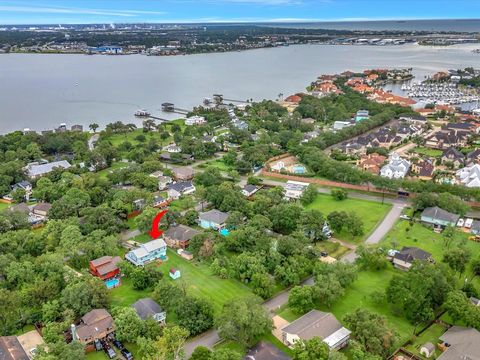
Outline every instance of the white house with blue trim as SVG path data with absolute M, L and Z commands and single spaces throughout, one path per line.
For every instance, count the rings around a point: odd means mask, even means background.
M 132 250 L 125 255 L 126 259 L 134 265 L 139 266 L 143 266 L 149 263 L 158 259 L 166 260 L 166 255 L 167 245 L 163 239 L 157 239 L 140 245 L 140 247 Z

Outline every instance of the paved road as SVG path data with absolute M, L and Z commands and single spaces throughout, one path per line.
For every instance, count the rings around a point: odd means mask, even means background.
M 99 134 L 93 134 L 91 138 L 88 141 L 88 146 L 90 151 L 93 151 L 95 147 L 95 145 L 98 140 L 100 136 Z
M 371 235 L 366 239 L 365 244 L 376 244 L 380 242 L 383 238 L 390 230 L 398 219 L 401 214 L 407 203 L 398 201 L 399 202 L 394 203 L 392 208 L 383 220 L 377 227 Z

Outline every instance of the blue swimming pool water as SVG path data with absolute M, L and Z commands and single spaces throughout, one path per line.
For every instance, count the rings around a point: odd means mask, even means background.
M 117 287 L 119 285 L 120 281 L 119 279 L 111 279 L 106 281 L 105 280 L 105 284 L 108 289 L 111 289 Z
M 229 230 L 225 228 L 224 228 L 220 230 L 220 234 L 223 236 L 228 236 L 229 234 Z
M 297 174 L 304 174 L 306 172 L 306 168 L 304 166 L 298 165 L 293 167 L 293 172 Z

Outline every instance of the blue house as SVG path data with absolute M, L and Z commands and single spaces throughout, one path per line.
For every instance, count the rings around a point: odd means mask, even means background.
M 364 120 L 368 120 L 370 118 L 368 110 L 360 110 L 356 113 L 355 118 L 355 122 L 360 122 Z
M 139 247 L 127 253 L 125 257 L 130 262 L 134 265 L 139 266 L 143 266 L 148 263 L 154 261 L 158 259 L 165 260 L 166 256 L 167 245 L 163 239 L 158 239 L 143 244 Z
M 199 224 L 202 228 L 206 229 L 210 229 L 219 230 L 225 227 L 225 224 L 228 217 L 228 213 L 225 213 L 215 209 L 199 214 Z

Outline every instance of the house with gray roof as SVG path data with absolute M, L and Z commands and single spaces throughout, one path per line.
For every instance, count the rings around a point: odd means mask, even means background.
M 309 340 L 315 337 L 319 337 L 324 342 L 333 350 L 338 350 L 348 345 L 351 332 L 340 323 L 332 313 L 327 313 L 316 310 L 312 310 L 288 325 L 282 328 L 282 337 L 283 341 L 287 346 L 291 347 L 298 341 L 305 340 Z
M 410 168 L 410 162 L 406 160 L 401 158 L 397 153 L 392 153 L 387 164 L 381 168 L 380 172 L 380 176 L 385 177 L 391 179 L 397 179 L 404 178 L 407 174 Z
M 451 213 L 440 208 L 436 206 L 434 207 L 429 207 L 424 209 L 421 215 L 421 221 L 425 224 L 430 225 L 434 227 L 440 227 L 442 228 L 448 226 L 455 226 L 457 223 L 460 216 L 456 214 Z
M 26 173 L 29 178 L 34 179 L 40 177 L 49 173 L 57 168 L 67 169 L 71 167 L 70 163 L 65 160 L 43 163 L 35 162 L 27 164 L 27 165 L 24 169 Z
M 211 210 L 203 213 L 200 213 L 199 218 L 199 224 L 202 228 L 206 229 L 210 229 L 219 230 L 225 227 L 227 218 L 229 217 L 228 213 L 223 212 L 216 209 Z
M 17 337 L 15 336 L 2 336 L 0 339 L 0 360 L 30 360 L 27 354 L 21 345 Z
M 437 359 L 440 360 L 480 360 L 480 332 L 476 329 L 457 326 L 453 326 L 442 335 L 439 339 L 445 345 L 446 349 Z
M 414 261 L 426 261 L 433 262 L 432 255 L 429 253 L 419 248 L 415 247 L 403 247 L 401 251 L 396 252 L 392 260 L 394 267 L 404 270 L 408 270 L 412 266 Z
M 126 260 L 137 266 L 143 266 L 151 262 L 155 261 L 159 259 L 166 260 L 166 255 L 167 245 L 163 239 L 156 239 L 140 245 L 140 247 L 134 249 L 128 252 L 125 256 Z
M 464 164 L 465 159 L 465 155 L 454 147 L 452 147 L 445 150 L 444 150 L 441 158 L 442 164 L 451 163 L 456 168 L 458 168 Z
M 144 298 L 139 300 L 132 305 L 139 317 L 143 320 L 145 320 L 150 317 L 157 321 L 159 323 L 165 323 L 166 316 L 166 312 L 151 298 Z
M 196 189 L 192 181 L 177 181 L 179 182 L 172 183 L 168 185 L 167 193 L 169 198 L 172 199 L 177 199 L 181 197 L 182 195 L 186 195 L 194 193 Z
M 200 234 L 200 232 L 190 227 L 185 225 L 179 224 L 180 225 L 170 227 L 164 234 L 165 241 L 169 247 L 174 248 L 180 248 L 185 249 L 189 246 L 189 241 L 196 235 Z

